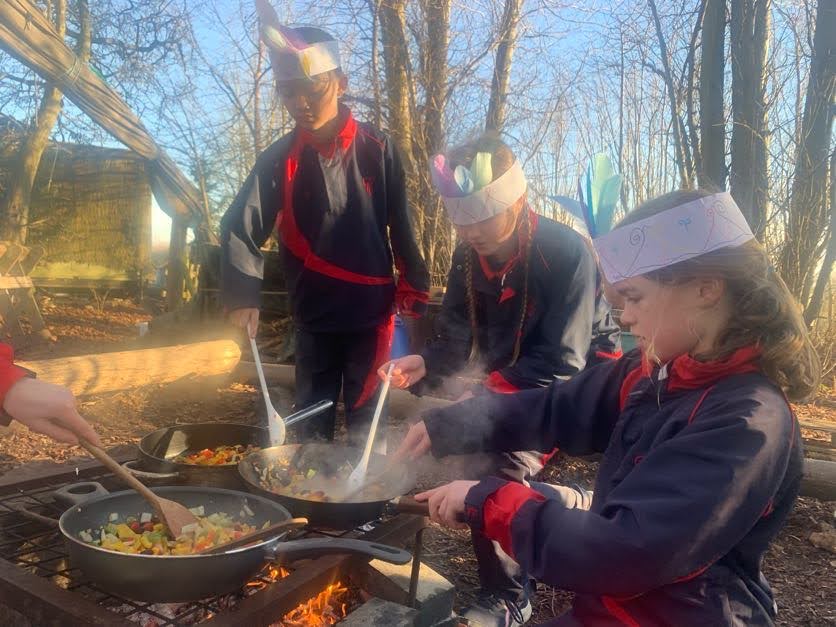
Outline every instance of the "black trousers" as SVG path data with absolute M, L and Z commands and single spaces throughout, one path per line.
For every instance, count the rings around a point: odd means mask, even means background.
M 365 445 L 380 387 L 377 369 L 390 358 L 393 325 L 391 320 L 379 327 L 355 332 L 316 333 L 297 328 L 295 338 L 296 408 L 301 409 L 322 400 L 332 400 L 336 403 L 342 389 L 350 445 L 361 447 Z M 301 441 L 315 440 L 333 440 L 335 434 L 336 406 L 327 411 L 300 423 L 294 430 Z M 386 453 L 386 410 L 384 406 L 375 440 L 374 452 Z

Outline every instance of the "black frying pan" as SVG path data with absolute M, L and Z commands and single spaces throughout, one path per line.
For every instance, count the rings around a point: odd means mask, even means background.
M 257 574 L 267 561 L 282 561 L 338 553 L 356 553 L 398 564 L 408 563 L 412 557 L 409 552 L 390 546 L 358 540 L 337 538 L 322 538 L 282 541 L 285 534 L 244 547 L 215 555 L 165 556 L 122 554 L 84 543 L 79 537 L 80 532 L 98 528 L 107 523 L 111 512 L 124 517 L 148 511 L 150 507 L 139 494 L 133 491 L 109 493 L 98 483 L 83 483 L 65 487 L 55 493 L 56 500 L 72 506 L 60 517 L 59 527 L 67 542 L 71 564 L 104 590 L 130 599 L 153 602 L 184 602 L 232 592 L 238 589 Z M 275 523 L 290 518 L 289 512 L 277 502 L 254 495 L 222 489 L 189 487 L 154 488 L 159 495 L 178 501 L 188 507 L 203 506 L 207 516 L 216 512 L 225 512 L 234 517 L 247 508 L 254 514 L 245 520 L 258 527 L 266 522 Z
M 347 461 L 355 465 L 362 455 L 362 449 L 328 443 L 308 443 L 269 448 L 251 454 L 238 465 L 239 473 L 251 491 L 279 502 L 296 516 L 307 517 L 312 525 L 341 529 L 349 529 L 379 518 L 393 501 L 413 488 L 415 483 L 415 474 L 405 463 L 388 468 L 386 456 L 372 454 L 369 463 L 368 476 L 375 477 L 382 474 L 381 481 L 371 494 L 361 492 L 353 497 L 349 502 L 337 501 L 324 502 L 299 496 L 287 488 L 282 488 L 264 481 L 264 473 L 277 465 L 287 462 L 303 471 L 314 470 L 319 474 L 331 475 Z M 403 503 L 395 507 L 402 512 L 427 514 L 427 504 L 411 507 Z
M 235 464 L 219 466 L 201 466 L 174 461 L 180 454 L 190 454 L 220 446 L 251 445 L 261 448 L 270 447 L 268 430 L 262 427 L 235 423 L 199 423 L 172 426 L 159 429 L 143 437 L 139 445 L 139 458 L 134 462 L 125 463 L 125 467 L 143 482 L 152 485 L 169 485 L 176 484 L 214 487 L 242 490 L 246 489 Z M 324 411 L 332 405 L 332 401 L 322 401 L 288 416 L 285 421 L 288 426 Z

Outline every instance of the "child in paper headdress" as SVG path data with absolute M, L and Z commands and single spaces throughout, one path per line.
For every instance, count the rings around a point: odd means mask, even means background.
M 255 335 L 258 323 L 263 266 L 261 247 L 276 227 L 295 327 L 296 403 L 300 408 L 324 399 L 336 400 L 342 388 L 351 442 L 359 444 L 365 442 L 378 388 L 377 368 L 388 359 L 396 309 L 401 315 L 416 316 L 425 311 L 430 280 L 409 223 L 402 163 L 392 140 L 378 130 L 355 120 L 350 110 L 338 101 L 348 84 L 341 67 L 338 42 L 320 28 L 289 28 L 282 25 L 267 0 L 256 0 L 262 37 L 269 51 L 279 96 L 297 126 L 259 155 L 254 168 L 222 220 L 222 299 L 232 321 Z M 299 424 L 302 438 L 334 438 L 335 409 Z M 378 443 L 385 442 L 385 430 L 379 430 Z
M 430 450 L 437 456 L 478 450 L 503 451 L 534 447 L 546 452 L 555 446 L 571 454 L 603 453 L 593 495 L 564 486 L 522 485 L 492 478 L 477 482 L 457 481 L 415 497 L 429 500 L 432 518 L 453 527 L 463 515 L 475 536 L 497 542 L 539 581 L 576 593 L 572 609 L 549 625 L 773 625 L 777 606 L 760 566 L 768 546 L 785 522 L 799 490 L 803 460 L 799 427 L 787 400 L 810 397 L 818 385 L 820 366 L 796 302 L 774 269 L 730 194 L 692 191 L 667 194 L 640 206 L 609 233 L 599 232 L 594 244 L 609 287 L 624 299 L 623 319 L 641 346 L 618 360 L 596 366 L 561 384 L 508 396 L 482 396 L 429 414 L 411 429 L 397 455 L 412 459 Z
M 583 239 L 572 229 L 535 213 L 527 202 L 527 182 L 521 166 L 509 148 L 496 137 L 485 136 L 433 158 L 430 172 L 461 242 L 454 253 L 443 302 L 432 340 L 421 354 L 395 359 L 392 384 L 419 393 L 440 385 L 443 380 L 472 366 L 483 379 L 474 392 L 512 393 L 524 389 L 548 386 L 552 381 L 568 379 L 585 369 L 595 325 L 598 350 L 611 355 L 618 352 L 618 328 L 608 317 L 608 307 L 601 308 L 604 315 L 595 320 L 597 287 L 595 260 Z M 527 608 L 527 580 L 512 561 L 499 556 L 483 579 L 484 593 L 479 602 L 484 606 L 496 606 L 495 599 L 512 597 Z M 522 450 L 507 455 L 495 456 L 491 469 L 523 483 L 540 471 L 550 455 Z M 476 550 L 494 554 L 493 546 L 480 544 Z

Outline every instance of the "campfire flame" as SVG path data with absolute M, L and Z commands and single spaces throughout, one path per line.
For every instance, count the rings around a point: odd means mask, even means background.
M 323 627 L 336 624 L 347 616 L 350 599 L 348 587 L 339 581 L 328 586 L 313 598 L 295 608 L 270 627 Z M 268 565 L 258 578 L 247 583 L 242 596 L 247 597 L 291 574 L 285 568 Z M 174 620 L 191 604 L 185 603 L 159 603 L 146 607 L 151 612 Z M 131 614 L 127 617 L 132 621 L 138 622 L 144 627 L 158 627 L 160 623 L 157 617 L 145 612 L 135 612 L 135 606 L 127 605 L 122 608 Z M 216 605 L 223 610 L 233 609 L 241 597 L 237 594 L 230 594 L 219 599 Z M 211 618 L 215 615 L 208 610 L 189 614 L 188 624 L 198 624 Z
M 329 585 L 317 595 L 288 613 L 277 623 L 270 627 L 322 627 L 336 624 L 347 615 L 347 605 L 345 601 L 349 591 L 348 587 L 339 581 Z M 270 566 L 265 576 L 274 581 L 287 576 L 290 572 L 282 568 L 277 568 Z

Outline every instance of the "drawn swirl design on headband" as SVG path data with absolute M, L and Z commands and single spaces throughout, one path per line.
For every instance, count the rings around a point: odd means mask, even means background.
M 594 244 L 601 260 L 601 267 L 608 281 L 612 283 L 677 263 L 724 247 L 739 245 L 754 238 L 745 218 L 727 191 L 688 202 L 627 226 L 615 229 L 609 233 L 595 239 Z

